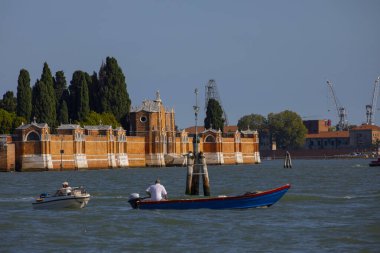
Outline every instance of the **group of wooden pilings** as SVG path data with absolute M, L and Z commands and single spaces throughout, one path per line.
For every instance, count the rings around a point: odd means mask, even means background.
M 286 153 L 284 161 L 284 168 L 292 168 L 292 163 L 290 154 L 287 150 Z
M 187 169 L 186 192 L 187 195 L 199 195 L 199 188 L 200 176 L 202 176 L 204 196 L 210 196 L 210 187 L 206 159 L 203 152 L 195 153 L 195 154 L 190 151 L 187 155 Z

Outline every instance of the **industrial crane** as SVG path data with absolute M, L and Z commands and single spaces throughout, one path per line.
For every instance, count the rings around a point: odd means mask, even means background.
M 339 120 L 337 127 L 337 130 L 340 131 L 345 130 L 348 128 L 347 113 L 345 108 L 341 106 L 336 96 L 333 86 L 332 82 L 328 81 L 327 80 L 327 84 L 330 89 L 336 108 Z
M 374 87 L 372 95 L 372 102 L 370 105 L 366 105 L 366 115 L 367 119 L 366 123 L 367 125 L 371 125 L 374 124 L 374 117 L 376 109 L 377 101 L 379 90 L 379 84 L 380 76 L 375 80 L 374 85 Z

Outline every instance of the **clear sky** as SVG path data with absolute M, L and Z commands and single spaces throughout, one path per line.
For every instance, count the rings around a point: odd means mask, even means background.
M 220 0 L 162 1 L 35 1 L 1 0 L 0 5 L 0 97 L 8 90 L 16 91 L 19 72 L 24 67 L 31 74 L 31 86 L 41 76 L 43 63 L 47 61 L 53 74 L 57 71 L 63 70 L 69 83 L 75 70 L 81 70 L 91 73 L 98 70 L 103 60 L 109 55 L 116 58 L 126 77 L 128 90 L 133 106 L 140 105 L 143 99 L 155 99 L 155 92 L 159 90 L 164 104 L 176 111 L 176 123 L 181 129 L 194 124 L 193 106 L 195 102 L 194 89 L 199 88 L 199 103 L 202 108 L 199 123 L 203 125 L 205 86 L 210 78 L 216 81 L 223 106 L 227 113 L 230 124 L 236 124 L 240 117 L 253 113 L 264 115 L 289 109 L 296 112 L 306 119 L 331 119 L 337 124 L 337 113 L 327 90 L 326 79 L 333 82 L 338 99 L 347 110 L 349 123 L 360 124 L 365 121 L 365 105 L 370 103 L 374 81 L 380 74 L 380 0 L 274 0 L 224 1 Z M 375 122 L 380 125 L 380 113 L 377 109 Z

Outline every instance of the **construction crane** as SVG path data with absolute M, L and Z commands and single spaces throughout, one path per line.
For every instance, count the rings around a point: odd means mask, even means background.
M 328 81 L 327 80 L 327 84 L 330 89 L 331 94 L 335 104 L 339 120 L 337 127 L 337 130 L 340 131 L 346 130 L 348 128 L 347 113 L 345 108 L 340 105 L 339 100 L 338 100 L 334 90 L 332 82 Z
M 214 79 L 210 79 L 205 87 L 205 111 L 207 111 L 208 101 L 211 99 L 218 101 L 223 111 L 223 116 L 225 121 L 223 125 L 228 126 L 228 119 L 222 104 L 217 88 L 216 83 Z
M 380 76 L 375 80 L 372 96 L 372 102 L 370 105 L 366 105 L 366 117 L 367 119 L 366 124 L 369 125 L 373 125 L 374 123 L 374 117 L 376 109 L 377 101 L 379 90 L 379 84 Z

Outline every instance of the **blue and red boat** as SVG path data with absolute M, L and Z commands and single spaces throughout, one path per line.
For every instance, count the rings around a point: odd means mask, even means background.
M 268 207 L 280 200 L 289 189 L 291 184 L 286 184 L 286 185 L 270 190 L 259 192 L 248 192 L 242 195 L 234 196 L 229 196 L 207 197 L 201 198 L 179 199 L 155 201 L 148 200 L 140 197 L 135 193 L 131 195 L 128 201 L 134 209 L 199 209 L 203 208 L 210 209 L 240 209 L 264 207 Z

